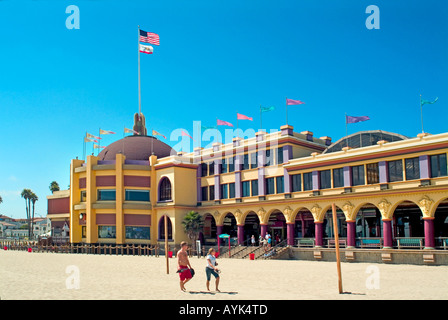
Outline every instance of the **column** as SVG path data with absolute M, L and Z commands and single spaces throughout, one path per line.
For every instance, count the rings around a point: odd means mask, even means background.
M 419 163 L 420 179 L 429 179 L 430 177 L 430 167 L 429 156 L 427 155 L 421 155 L 423 156 L 419 156 Z
M 346 221 L 347 225 L 347 247 L 350 248 L 355 248 L 356 244 L 356 222 L 354 221 Z
M 221 234 L 223 233 L 223 225 L 218 225 L 216 226 L 217 230 L 217 237 Z M 221 238 L 218 238 L 219 244 L 222 245 L 223 245 L 223 242 Z
M 264 238 L 266 235 L 267 230 L 267 226 L 266 224 L 262 224 L 260 225 L 261 229 L 261 236 Z
M 315 220 L 315 247 L 322 247 L 323 245 L 323 222 L 316 222 Z
M 434 228 L 434 218 L 432 217 L 425 217 L 423 218 L 424 222 L 425 244 L 425 249 L 435 249 L 435 245 Z
M 380 184 L 387 184 L 388 182 L 387 166 L 387 162 L 385 161 L 380 161 L 378 165 L 379 171 L 379 180 Z
M 294 236 L 295 222 L 293 223 L 287 223 L 287 245 L 292 246 L 294 245 Z
M 244 243 L 244 225 L 240 225 L 236 226 L 238 227 L 237 233 L 238 237 L 238 244 L 241 245 Z
M 291 178 L 287 170 L 287 169 L 284 168 L 284 192 L 287 193 L 291 193 Z M 283 163 L 285 163 L 289 162 L 290 159 L 292 159 L 292 146 L 290 145 L 286 145 L 284 146 L 283 147 Z M 281 165 L 283 164 L 278 164 Z
M 344 168 L 343 166 L 343 173 L 344 187 L 346 188 L 350 188 L 351 186 L 351 171 L 349 166 L 345 166 Z
M 392 228 L 391 219 L 383 219 L 383 243 L 384 241 L 383 248 L 385 249 L 389 249 L 393 248 L 393 243 Z

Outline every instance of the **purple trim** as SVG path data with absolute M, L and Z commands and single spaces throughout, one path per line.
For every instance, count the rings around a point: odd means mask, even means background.
M 320 189 L 319 176 L 319 172 L 317 171 L 313 171 L 312 174 L 312 178 L 313 190 L 318 190 Z
M 127 187 L 129 186 L 134 187 L 148 187 L 148 189 L 151 185 L 151 181 L 149 176 L 135 176 L 125 175 L 123 181 L 124 179 L 124 186 Z
M 261 227 L 260 231 L 260 235 L 264 238 L 265 237 L 267 232 L 267 228 L 268 226 L 264 224 L 263 224 L 259 227 Z
M 151 215 L 147 214 L 143 215 L 139 214 L 124 214 L 124 224 L 128 226 L 151 226 Z
M 425 249 L 434 249 L 435 247 L 434 227 L 434 220 L 432 219 L 424 219 L 424 223 L 425 243 Z
M 241 183 L 242 185 L 241 178 L 241 173 L 242 172 L 239 171 L 235 172 L 235 198 L 241 198 L 242 196 Z
M 286 193 L 290 193 L 291 191 L 291 177 L 288 172 L 288 170 L 284 168 L 284 192 Z
M 116 215 L 114 214 L 96 214 L 95 217 L 95 224 L 100 225 L 115 225 L 116 223 Z
M 244 159 L 243 161 L 243 155 L 239 154 L 234 157 L 235 161 L 235 171 L 241 171 Z
M 202 200 L 202 194 L 201 179 L 199 176 L 197 179 L 197 202 L 201 202 Z
M 281 136 L 289 135 L 293 135 L 293 128 L 290 126 L 286 126 L 282 128 L 281 129 Z
M 345 166 L 343 169 L 344 187 L 351 187 L 351 168 L 349 166 Z
M 258 196 L 265 196 L 266 192 L 265 175 L 265 168 L 263 167 L 259 167 L 258 170 Z
M 215 195 L 214 200 L 220 200 L 221 198 L 221 193 L 220 195 L 221 190 L 220 185 L 220 177 L 219 175 L 215 175 L 215 179 L 214 190 Z M 216 166 L 215 169 L 216 171 Z
M 419 163 L 420 179 L 429 179 L 430 177 L 430 167 L 429 156 L 427 155 L 422 155 L 424 156 L 419 156 Z
M 382 183 L 387 183 L 388 181 L 387 163 L 386 161 L 380 161 L 378 165 L 379 169 L 379 181 L 382 185 Z
M 238 227 L 237 232 L 238 240 L 238 244 L 242 245 L 244 242 L 244 227 L 245 226 L 241 225 L 236 226 Z
M 125 160 L 124 164 L 137 165 L 145 165 L 149 166 L 150 165 L 149 160 Z
M 323 245 L 323 223 L 315 223 L 315 246 L 322 247 Z
M 257 157 L 258 167 L 264 167 L 264 166 L 266 163 L 266 150 L 264 149 L 259 149 L 257 152 Z
M 355 247 L 356 245 L 356 222 L 354 221 L 347 221 L 347 246 L 350 247 Z
M 114 164 L 117 162 L 114 160 L 98 160 L 97 164 L 100 165 L 109 165 Z
M 391 221 L 387 221 L 383 220 L 383 234 L 384 248 L 392 248 L 393 246 L 392 227 Z
M 287 244 L 291 246 L 295 245 L 294 244 L 294 232 L 295 224 L 287 224 Z
M 286 163 L 293 158 L 292 147 L 291 145 L 286 145 L 284 146 L 283 147 L 283 163 Z

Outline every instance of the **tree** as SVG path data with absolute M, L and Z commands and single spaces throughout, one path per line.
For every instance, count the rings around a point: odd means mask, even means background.
M 21 193 L 21 197 L 25 199 L 26 207 L 26 213 L 28 225 L 28 236 L 30 239 L 31 235 L 31 229 L 30 231 L 31 226 L 30 215 L 31 199 L 31 195 L 33 192 L 29 189 L 23 189 Z
M 196 241 L 198 238 L 199 234 L 202 230 L 203 226 L 203 219 L 201 215 L 199 215 L 199 213 L 194 211 L 190 211 L 184 218 L 182 222 L 182 224 L 184 228 L 184 230 L 187 234 L 188 238 L 193 242 L 193 248 L 196 249 Z
M 59 185 L 56 181 L 52 181 L 50 184 L 49 189 L 50 189 L 53 194 L 54 192 L 55 191 L 59 191 L 60 189 Z
M 30 200 L 32 204 L 32 210 L 31 227 L 31 238 L 34 237 L 33 231 L 34 229 L 34 222 L 35 208 L 35 204 L 37 200 L 38 202 L 38 196 L 33 192 L 31 192 L 30 196 Z

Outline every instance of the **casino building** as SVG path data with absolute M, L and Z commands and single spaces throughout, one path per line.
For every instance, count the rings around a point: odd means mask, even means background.
M 204 217 L 204 225 L 200 237 L 205 244 L 213 244 L 218 234 L 227 233 L 239 244 L 247 245 L 250 237 L 270 233 L 277 242 L 285 240 L 289 246 L 298 247 L 306 243 L 315 248 L 329 247 L 334 236 L 331 220 L 331 204 L 336 203 L 339 235 L 347 248 L 360 248 L 372 246 L 394 249 L 410 246 L 428 249 L 446 249 L 448 245 L 448 178 L 447 169 L 448 133 L 434 134 L 422 134 L 412 137 L 381 131 L 358 132 L 333 143 L 330 137 L 315 137 L 311 131 L 294 132 L 292 125 L 282 126 L 277 132 L 269 133 L 260 130 L 253 138 L 234 138 L 231 144 L 214 143 L 211 149 L 196 148 L 192 153 L 178 153 L 165 143 L 152 136 L 148 136 L 142 122 L 137 121 L 133 129 L 142 134 L 128 136 L 109 145 L 96 156 L 88 156 L 86 160 L 72 159 L 70 169 L 70 189 L 48 196 L 48 215 L 56 225 L 64 222 L 70 226 L 70 243 L 149 244 L 162 243 L 165 238 L 164 217 L 168 216 L 168 238 L 174 244 L 188 239 L 182 227 L 182 219 L 189 211 L 195 211 Z M 136 115 L 136 119 L 144 119 L 143 114 Z

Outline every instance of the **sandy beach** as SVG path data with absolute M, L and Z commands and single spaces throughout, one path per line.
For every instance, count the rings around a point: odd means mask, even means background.
M 190 257 L 191 264 L 197 273 L 186 286 L 187 292 L 180 291 L 176 259 L 170 259 L 169 263 L 170 273 L 166 274 L 166 262 L 165 257 L 119 256 L 76 254 L 30 253 L 22 251 L 0 250 L 0 300 L 33 299 L 54 299 L 69 300 L 76 299 L 101 300 L 130 299 L 187 300 L 320 300 L 334 299 L 355 300 L 409 300 L 448 299 L 448 266 L 389 265 L 385 264 L 353 263 L 342 263 L 342 277 L 344 294 L 338 294 L 338 288 L 336 263 L 292 260 L 255 260 L 218 259 L 222 271 L 220 287 L 221 293 L 214 292 L 214 280 L 212 276 L 211 292 L 206 292 L 205 281 L 205 258 Z

